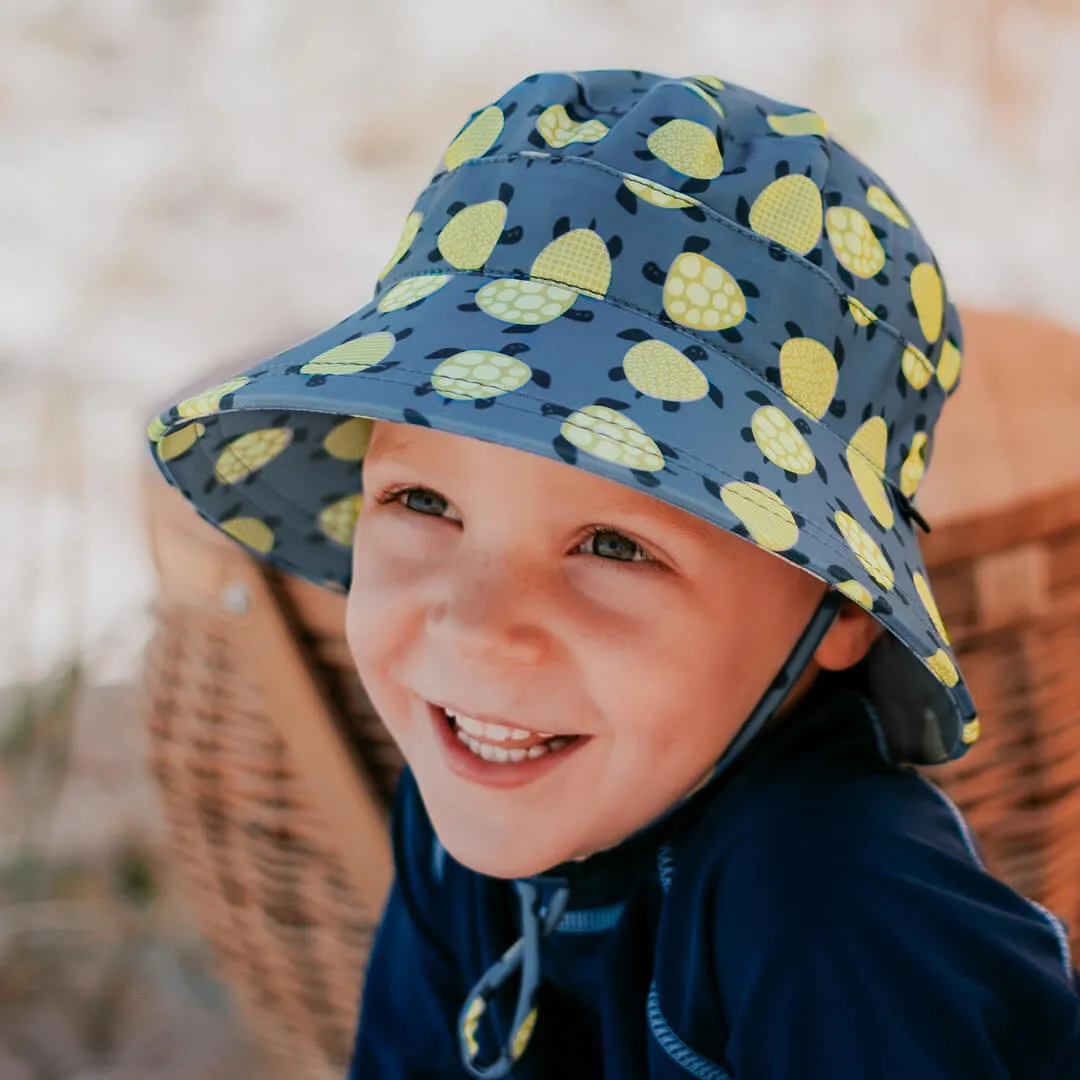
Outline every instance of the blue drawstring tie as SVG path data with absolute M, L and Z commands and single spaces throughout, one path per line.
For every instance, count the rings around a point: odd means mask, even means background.
M 526 1048 L 536 1023 L 536 997 L 540 982 L 540 952 L 542 941 L 554 931 L 562 919 L 569 901 L 570 889 L 564 885 L 557 888 L 546 905 L 540 904 L 538 887 L 527 881 L 514 882 L 521 906 L 522 935 L 478 981 L 468 996 L 459 1016 L 458 1030 L 461 1059 L 468 1073 L 479 1080 L 498 1080 L 507 1076 Z M 495 995 L 520 968 L 520 986 L 509 1038 L 503 1041 L 499 1055 L 493 1063 L 484 1066 L 478 1062 L 480 1050 L 477 1032 L 482 1018 Z

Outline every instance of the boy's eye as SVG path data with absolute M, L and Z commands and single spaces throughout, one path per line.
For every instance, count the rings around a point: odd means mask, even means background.
M 591 554 L 603 558 L 629 562 L 642 562 L 653 561 L 651 556 L 635 541 L 614 529 L 606 528 L 598 528 L 593 530 L 582 546 Z
M 449 509 L 449 503 L 447 499 L 432 490 L 418 487 L 414 487 L 396 490 L 387 494 L 379 501 L 396 502 L 413 512 L 430 516 L 445 516 Z

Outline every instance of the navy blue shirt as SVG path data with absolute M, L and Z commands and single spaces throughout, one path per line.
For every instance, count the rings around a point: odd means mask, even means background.
M 759 737 L 727 774 L 667 818 L 614 849 L 552 871 L 571 885 L 570 907 L 557 930 L 543 941 L 538 1020 L 531 1042 L 512 1073 L 513 1080 L 686 1080 L 968 1080 L 1080 1080 L 1080 981 L 1070 962 L 1064 929 L 1053 917 L 985 872 L 962 818 L 941 792 L 915 772 L 887 761 L 870 704 L 853 690 L 828 695 Z M 412 777 L 406 771 L 399 786 L 393 827 L 397 877 L 374 947 L 365 990 L 351 1080 L 440 1080 L 467 1077 L 458 1052 L 457 1016 L 473 984 L 520 934 L 513 883 L 478 875 L 452 860 L 438 843 Z

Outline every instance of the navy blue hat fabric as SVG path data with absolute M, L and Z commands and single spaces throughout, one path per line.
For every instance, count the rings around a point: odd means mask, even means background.
M 349 584 L 352 530 L 360 504 L 362 461 L 372 418 L 418 424 L 538 453 L 646 491 L 797 564 L 871 611 L 937 678 L 952 698 L 960 733 L 939 756 L 958 756 L 978 734 L 976 715 L 929 587 L 913 527 L 912 504 L 930 458 L 934 421 L 960 380 L 962 331 L 933 254 L 902 204 L 877 175 L 830 137 L 822 117 L 711 77 L 671 78 L 626 70 L 532 75 L 472 117 L 447 149 L 439 170 L 410 211 L 397 248 L 379 277 L 374 300 L 326 332 L 167 410 L 149 426 L 155 456 L 164 474 L 209 521 L 289 573 L 341 590 Z

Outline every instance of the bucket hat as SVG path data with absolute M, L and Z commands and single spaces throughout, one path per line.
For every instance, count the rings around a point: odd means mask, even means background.
M 565 462 L 653 495 L 790 561 L 868 611 L 886 628 L 873 675 L 907 760 L 939 762 L 961 755 L 979 733 L 975 712 L 927 580 L 915 530 L 925 526 L 913 503 L 931 456 L 934 421 L 960 380 L 962 328 L 935 258 L 908 211 L 880 177 L 831 137 L 821 116 L 710 76 L 679 78 L 619 70 L 532 75 L 471 117 L 448 146 L 430 183 L 416 200 L 370 302 L 328 330 L 170 408 L 150 423 L 149 436 L 159 468 L 207 520 L 284 571 L 341 591 L 349 586 L 352 532 L 362 497 L 361 468 L 372 418 L 400 421 L 495 442 Z

